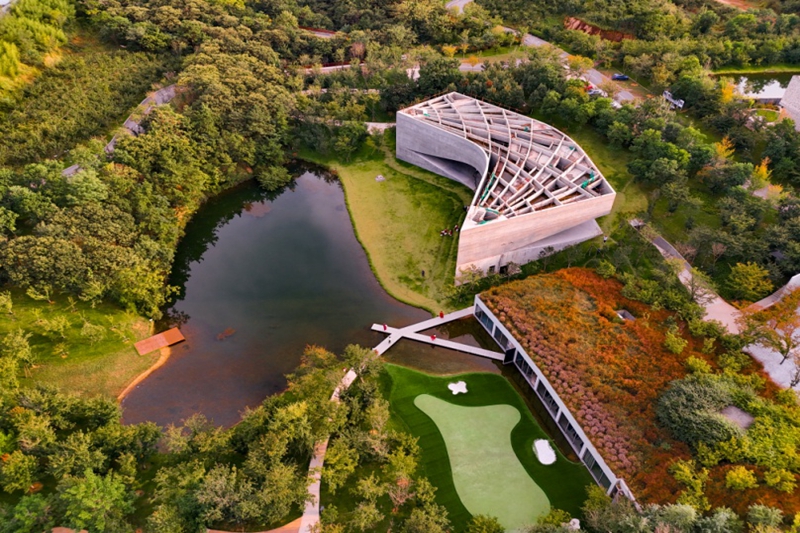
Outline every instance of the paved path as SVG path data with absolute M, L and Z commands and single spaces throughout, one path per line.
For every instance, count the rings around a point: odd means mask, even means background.
M 258 533 L 299 533 L 300 529 L 301 518 L 296 519 L 296 520 L 278 528 Z M 217 530 L 207 529 L 205 533 L 229 533 L 221 530 Z M 55 531 L 52 533 L 56 533 Z
M 776 291 L 774 293 L 751 305 L 747 310 L 763 309 L 767 308 L 779 302 L 783 297 L 797 289 L 800 288 L 800 274 L 793 276 L 788 283 Z
M 446 9 L 457 9 L 458 13 L 463 12 L 465 6 L 473 0 L 451 0 L 446 3 Z
M 396 126 L 396 122 L 389 122 L 385 123 L 379 122 L 364 122 L 365 125 L 369 133 L 378 132 L 382 132 L 388 129 L 392 128 Z
M 304 30 L 309 33 L 319 38 L 326 39 L 330 39 L 336 36 L 336 32 L 335 31 L 316 28 L 306 27 L 300 26 L 300 29 Z
M 697 302 L 705 308 L 706 314 L 704 318 L 709 321 L 714 320 L 719 321 L 726 329 L 730 334 L 737 334 L 741 331 L 738 322 L 741 315 L 740 311 L 709 289 L 707 292 L 708 297 L 705 303 Z M 677 275 L 682 284 L 688 288 L 692 285 L 692 279 L 691 266 L 679 252 L 668 242 L 663 237 L 656 235 L 650 241 L 658 250 L 665 259 L 677 259 L 682 262 L 683 268 Z
M 762 364 L 764 370 L 776 385 L 786 388 L 790 388 L 795 376 L 800 373 L 800 369 L 791 358 L 781 363 L 782 356 L 773 349 L 757 344 L 750 344 L 743 350 Z M 706 311 L 705 320 L 716 320 L 723 324 L 730 334 L 737 334 L 741 331 L 739 320 L 743 313 L 717 295 L 712 293 L 714 298 L 703 305 Z M 677 250 L 661 237 L 657 236 L 650 241 L 665 258 L 677 258 L 684 262 L 684 269 L 679 273 L 678 277 L 685 286 L 691 282 L 691 273 L 689 265 Z M 770 295 L 748 307 L 746 311 L 752 311 L 769 307 L 780 301 L 786 295 L 800 288 L 800 274 L 793 277 L 787 284 Z M 800 385 L 793 387 L 797 389 Z

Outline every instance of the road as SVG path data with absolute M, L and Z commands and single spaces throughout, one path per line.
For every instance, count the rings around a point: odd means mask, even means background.
M 622 86 L 618 83 L 613 81 L 607 76 L 596 69 L 592 68 L 587 71 L 584 77 L 588 83 L 598 87 L 608 84 L 614 84 L 618 87 Z M 552 44 L 547 41 L 528 33 L 522 39 L 522 45 L 530 47 L 538 47 Z M 636 99 L 631 92 L 626 90 L 619 90 L 614 97 L 614 100 L 620 103 L 632 102 Z M 462 62 L 458 69 L 463 72 L 480 72 L 483 68 L 483 63 L 477 63 L 475 66 L 465 62 Z M 461 12 L 464 6 L 473 0 L 450 0 L 446 5 L 447 9 L 456 8 Z M 350 68 L 350 64 L 320 68 L 322 73 L 327 73 L 339 70 Z M 414 80 L 419 79 L 419 67 L 407 69 L 408 77 Z M 560 56 L 566 60 L 569 55 L 567 52 L 557 47 L 553 47 L 560 52 Z M 509 27 L 504 27 L 505 31 L 511 33 L 517 33 L 517 31 Z M 305 73 L 309 74 L 313 72 L 313 69 L 307 68 Z
M 585 77 L 588 82 L 595 86 L 600 86 L 609 83 L 614 83 L 610 78 L 594 68 L 588 70 Z M 536 47 L 552 44 L 547 41 L 528 33 L 522 39 L 523 46 Z M 451 9 L 456 8 L 458 12 L 462 12 L 465 6 L 473 0 L 451 0 L 446 3 L 446 8 Z M 614 99 L 621 103 L 629 102 L 635 100 L 634 95 L 630 92 L 625 90 L 621 90 L 615 95 Z M 482 63 L 474 66 L 467 64 L 461 64 L 460 71 L 480 71 L 482 67 Z M 561 56 L 566 59 L 569 54 L 565 51 L 555 47 L 559 51 Z M 518 32 L 512 28 L 504 27 L 505 32 L 516 33 Z

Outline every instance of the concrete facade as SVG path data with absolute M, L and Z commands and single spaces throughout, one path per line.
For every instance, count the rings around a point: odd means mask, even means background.
M 397 158 L 464 184 L 476 192 L 460 232 L 456 274 L 468 269 L 477 268 L 485 273 L 496 271 L 511 262 L 520 264 L 540 258 L 541 254 L 585 241 L 602 233 L 594 219 L 610 213 L 616 193 L 580 146 L 563 133 L 542 122 L 455 92 L 443 95 L 400 111 L 397 115 Z

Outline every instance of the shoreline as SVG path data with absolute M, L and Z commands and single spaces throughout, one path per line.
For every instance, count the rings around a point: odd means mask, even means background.
M 397 301 L 410 306 L 427 312 L 434 316 L 435 312 L 433 308 L 418 302 L 413 302 L 396 294 L 389 285 L 380 275 L 374 263 L 372 255 L 359 232 L 350 203 L 352 198 L 348 194 L 347 187 L 341 175 L 340 170 L 333 165 L 298 154 L 295 159 L 308 163 L 319 166 L 334 175 L 341 186 L 344 193 L 345 205 L 355 237 L 361 247 L 365 253 L 370 270 L 378 283 L 381 287 L 389 296 Z
M 712 77 L 729 76 L 760 75 L 770 75 L 785 74 L 800 75 L 800 65 L 796 66 L 778 67 L 770 67 L 760 68 L 756 67 L 752 68 L 734 69 L 721 69 L 710 73 Z
M 121 404 L 121 403 L 130 392 L 154 372 L 166 363 L 170 357 L 172 353 L 171 347 L 165 347 L 160 349 L 160 357 L 156 362 L 143 372 L 134 378 L 123 390 L 116 398 L 117 402 Z

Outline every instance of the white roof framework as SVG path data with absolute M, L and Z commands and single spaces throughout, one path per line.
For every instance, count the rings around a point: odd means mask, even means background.
M 464 138 L 482 148 L 490 158 L 489 172 L 482 176 L 472 202 L 473 207 L 483 208 L 503 218 L 509 218 L 587 200 L 615 193 L 600 171 L 576 142 L 558 130 L 542 122 L 488 103 L 457 93 L 449 93 L 405 109 L 401 113 Z

